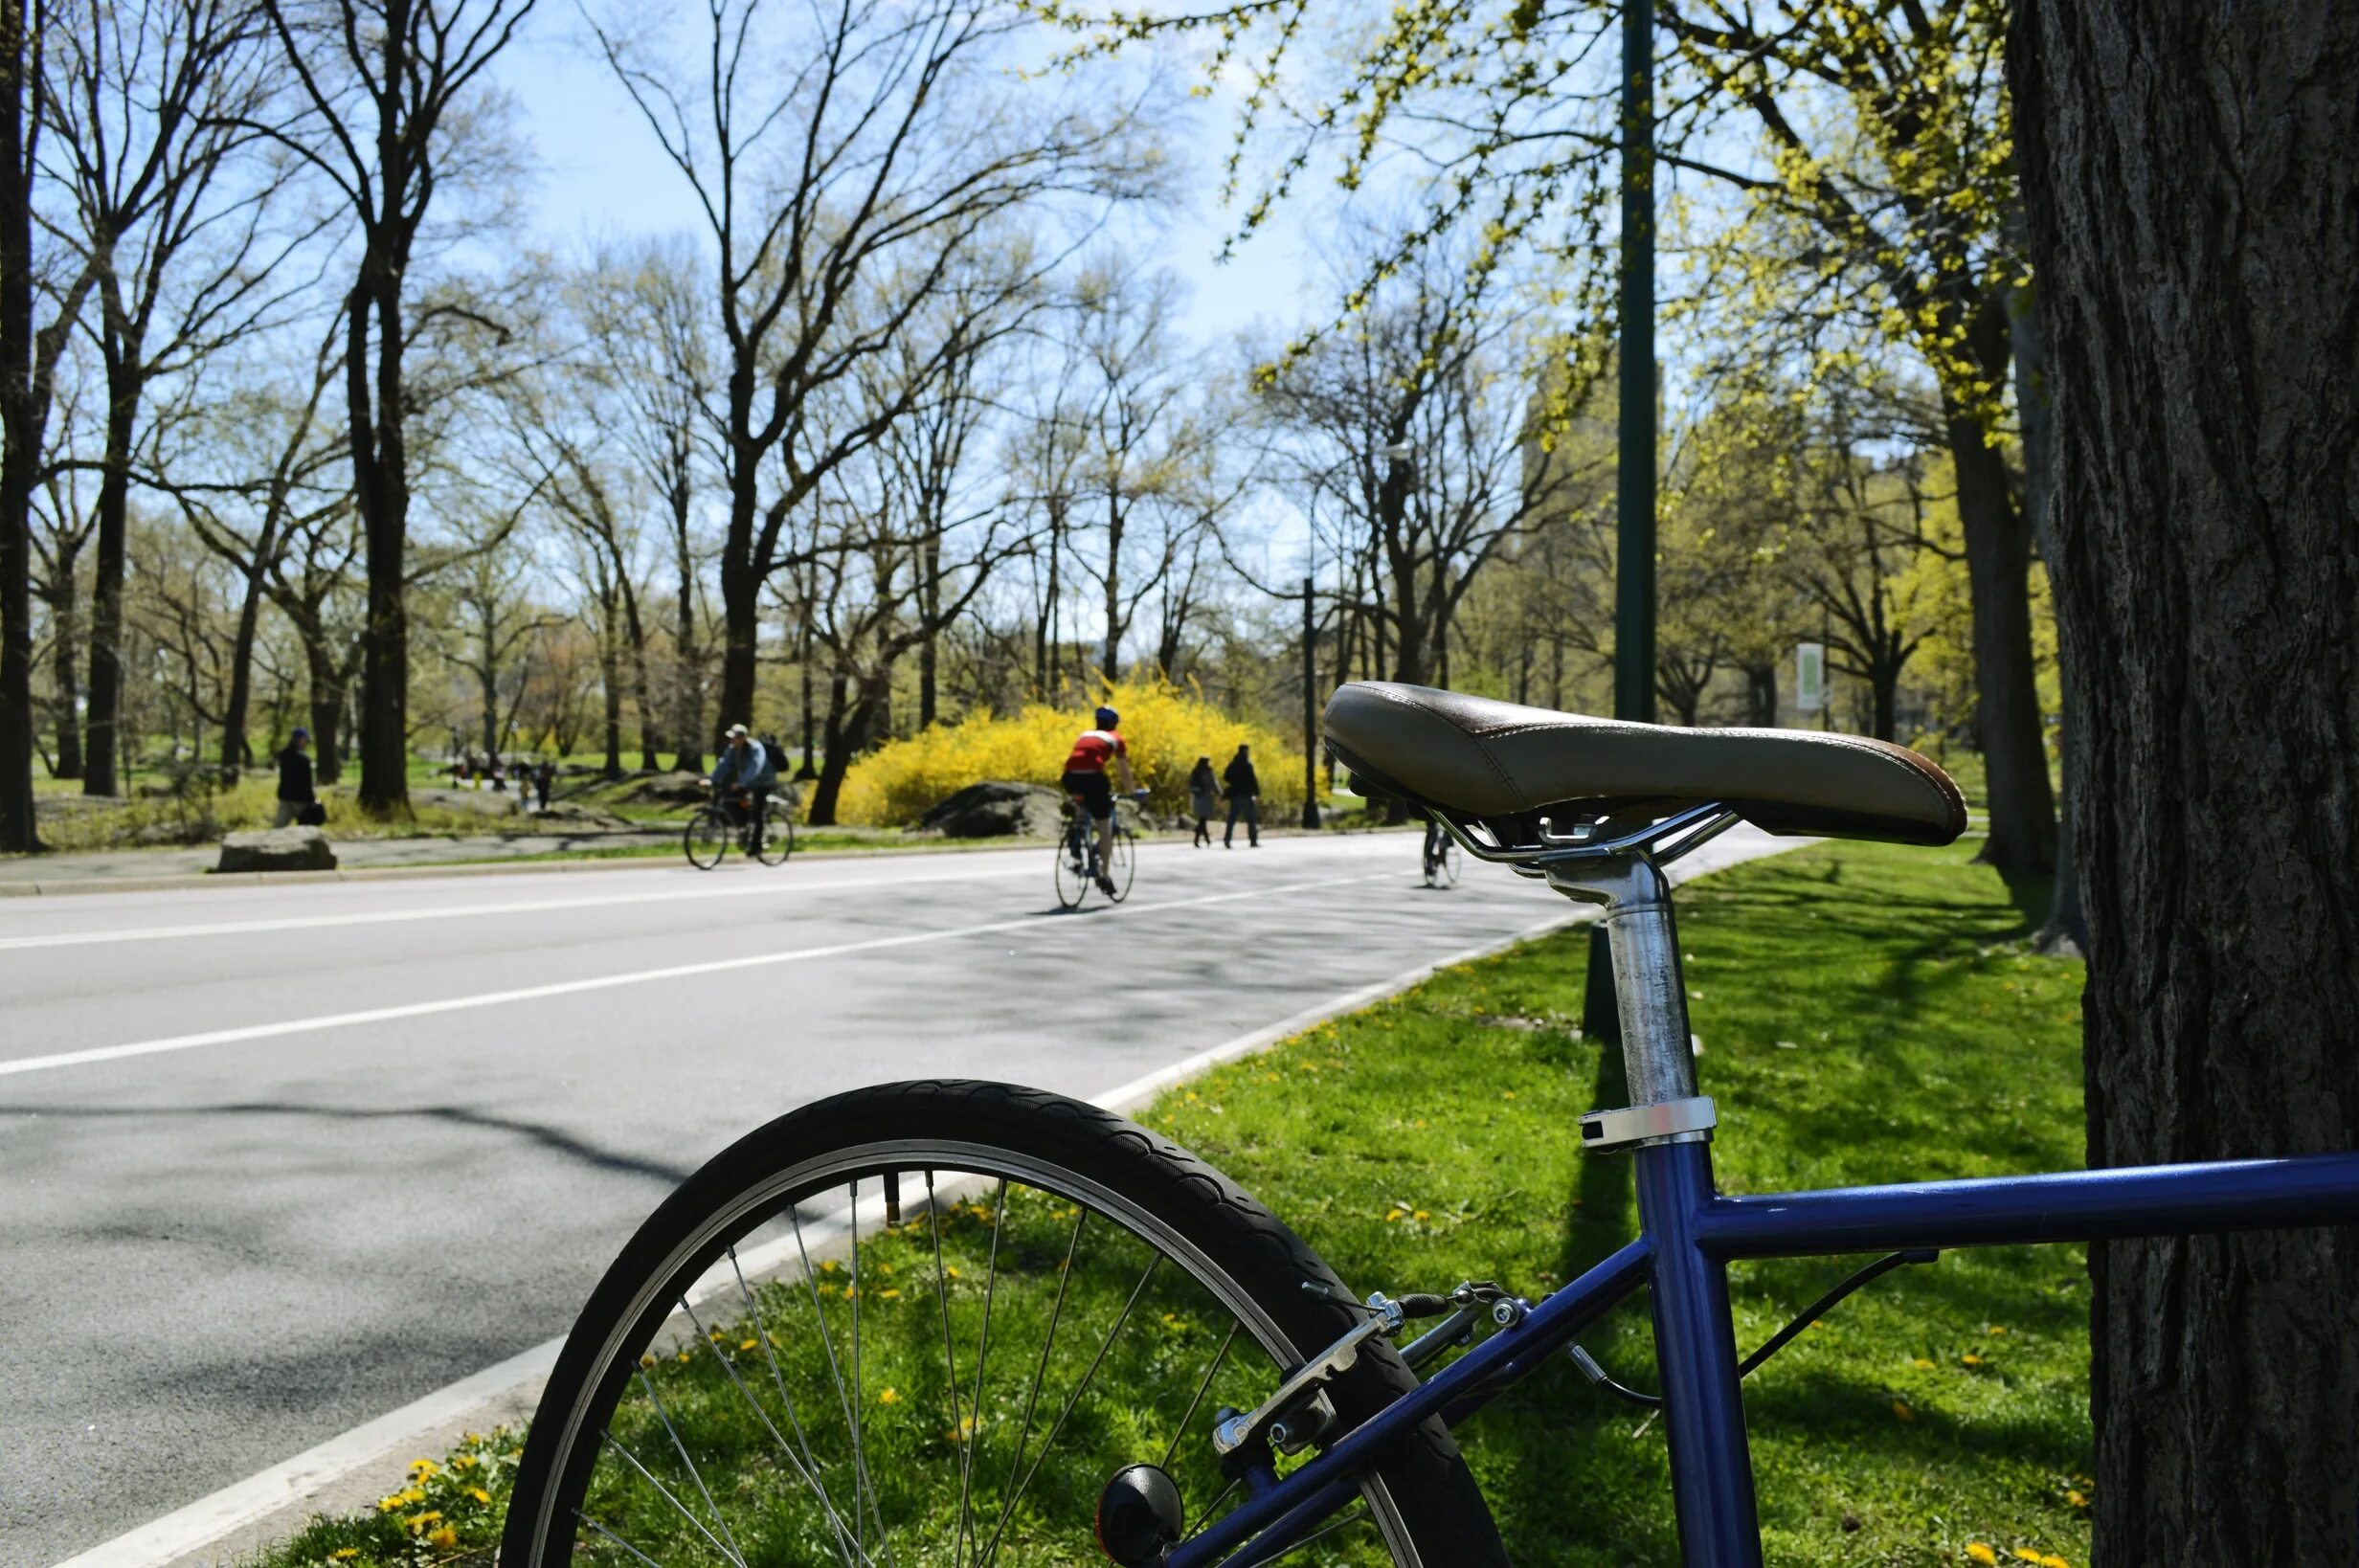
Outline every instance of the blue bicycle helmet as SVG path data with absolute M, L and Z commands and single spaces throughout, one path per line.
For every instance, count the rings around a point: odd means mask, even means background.
M 1094 722 L 1097 727 L 1103 729 L 1111 729 L 1118 726 L 1119 716 L 1115 709 L 1109 706 L 1100 706 L 1095 710 Z

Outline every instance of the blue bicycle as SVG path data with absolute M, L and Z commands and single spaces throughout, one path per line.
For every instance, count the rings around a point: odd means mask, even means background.
M 1696 1085 L 1667 864 L 1741 819 L 1776 833 L 1945 844 L 1965 829 L 1963 800 L 1940 769 L 1899 747 L 1848 736 L 1623 726 L 1397 684 L 1351 684 L 1328 706 L 1328 742 L 1359 783 L 1428 812 L 1472 860 L 1502 864 L 1603 909 L 1632 1103 L 1584 1116 L 1578 1135 L 1596 1157 L 1633 1160 L 1642 1233 L 1587 1273 L 1536 1301 L 1494 1281 L 1425 1282 L 1359 1298 L 1287 1227 L 1196 1155 L 1092 1106 L 982 1081 L 896 1084 L 842 1095 L 771 1122 L 698 1171 L 642 1227 L 599 1285 L 562 1353 L 525 1448 L 502 1554 L 510 1568 L 573 1561 L 987 1565 L 1118 1563 L 1130 1568 L 1236 1568 L 1276 1560 L 1456 1567 L 1507 1559 L 1450 1432 L 1560 1353 L 1625 1398 L 1575 1341 L 1607 1310 L 1643 1288 L 1651 1310 L 1681 1548 L 1687 1564 L 1740 1568 L 1762 1560 L 1740 1382 L 1809 1321 L 1874 1276 L 1946 1248 L 2359 1222 L 2359 1154 L 1727 1198 L 1713 1188 L 1714 1105 Z M 1734 1342 L 1725 1270 L 1739 1259 L 1881 1254 L 1748 1355 Z

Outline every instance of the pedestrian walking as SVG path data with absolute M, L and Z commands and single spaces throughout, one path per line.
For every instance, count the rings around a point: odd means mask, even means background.
M 1190 813 L 1196 818 L 1192 847 L 1208 847 L 1211 842 L 1208 818 L 1219 811 L 1219 784 L 1207 755 L 1201 755 L 1188 780 Z
M 550 809 L 551 792 L 555 775 L 555 768 L 552 762 L 543 759 L 531 776 L 540 812 L 546 813 Z
M 273 828 L 283 828 L 295 823 L 317 806 L 313 764 L 309 752 L 310 738 L 307 729 L 299 727 L 292 730 L 287 746 L 277 755 L 279 777 Z
M 1249 746 L 1241 745 L 1223 774 L 1228 804 L 1224 847 L 1233 847 L 1234 831 L 1241 816 L 1248 826 L 1248 847 L 1258 847 L 1258 797 L 1260 791 L 1257 774 L 1249 756 Z

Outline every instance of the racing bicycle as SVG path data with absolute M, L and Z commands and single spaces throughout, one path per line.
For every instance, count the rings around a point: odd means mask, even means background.
M 1067 798 L 1056 853 L 1054 883 L 1059 903 L 1066 909 L 1078 908 L 1095 888 L 1118 905 L 1127 898 L 1135 873 L 1136 837 L 1122 815 L 1123 797 L 1115 798 L 1111 838 L 1111 862 L 1101 868 L 1097 833 L 1082 798 L 1076 795 Z M 1139 791 L 1127 797 L 1134 803 L 1144 800 L 1146 792 Z M 1099 886 L 1099 870 L 1103 869 L 1110 889 Z
M 1772 833 L 1946 844 L 1966 826 L 1962 797 L 1940 768 L 1897 746 L 1831 733 L 1660 728 L 1598 721 L 1411 686 L 1359 683 L 1329 703 L 1325 733 L 1360 793 L 1391 795 L 1433 816 L 1469 860 L 1509 868 L 1602 911 L 1630 1100 L 1531 1135 L 1578 1138 L 1586 1157 L 1632 1162 L 1640 1233 L 1583 1275 L 1543 1295 L 1496 1282 L 1404 1279 L 1352 1292 L 1302 1238 L 1199 1155 L 1101 1109 L 1045 1091 L 979 1081 L 896 1083 L 836 1095 L 758 1128 L 693 1175 L 640 1228 L 598 1285 L 559 1356 L 523 1451 L 501 1557 L 507 1568 L 573 1562 L 1215 1568 L 1276 1561 L 1490 1568 L 1506 1560 L 1497 1530 L 1452 1436 L 1503 1392 L 1567 1353 L 1605 1392 L 1652 1403 L 1668 1437 L 1671 1500 L 1689 1568 L 1753 1568 L 1763 1560 L 1741 1382 L 1834 1302 L 1886 1271 L 1956 1248 L 2359 1222 L 2359 1155 L 2349 1153 L 1731 1197 L 1714 1189 L 1715 1104 L 1698 1091 L 1667 865 L 1741 819 Z M 1740 1260 L 1865 1255 L 1871 1260 L 1749 1355 L 1735 1343 L 1726 1270 Z M 1617 1303 L 1639 1295 L 1651 1312 L 1658 1395 L 1612 1384 L 1578 1342 Z

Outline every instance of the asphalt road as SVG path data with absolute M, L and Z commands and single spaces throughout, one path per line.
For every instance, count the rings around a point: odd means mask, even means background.
M 697 1163 L 755 1124 L 816 1096 L 880 1079 L 948 1074 L 1000 1077 L 1090 1096 L 1410 968 L 1550 920 L 1563 905 L 1538 885 L 1479 866 L 1448 893 L 1420 887 L 1414 836 L 1279 839 L 1256 852 L 1148 845 L 1127 907 L 1057 913 L 1045 848 L 695 871 L 665 866 L 603 873 L 101 895 L 0 904 L 0 1566 L 56 1562 L 561 1332 L 627 1233 Z M 1740 829 L 1697 855 L 1698 867 L 1759 854 L 1775 842 Z

